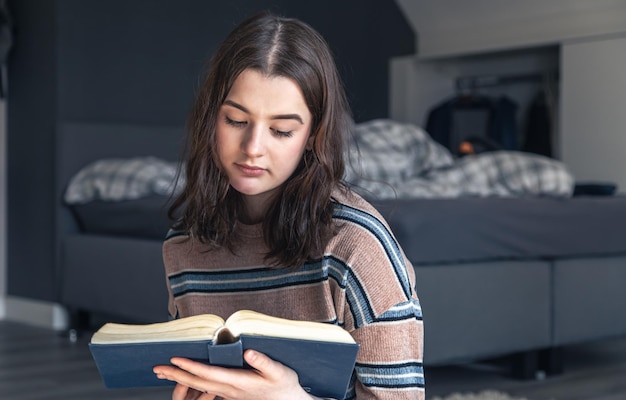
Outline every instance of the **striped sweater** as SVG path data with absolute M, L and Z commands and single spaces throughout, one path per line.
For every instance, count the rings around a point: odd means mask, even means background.
M 422 359 L 423 341 L 422 313 L 414 288 L 414 271 L 384 220 L 372 206 L 356 194 L 344 194 L 336 190 L 333 194 L 334 216 L 337 233 L 329 242 L 322 257 L 306 264 L 296 270 L 270 269 L 263 263 L 267 248 L 263 241 L 261 225 L 239 225 L 241 241 L 240 251 L 234 254 L 225 249 L 207 250 L 206 246 L 181 234 L 171 234 L 164 243 L 163 252 L 170 296 L 169 311 L 172 317 L 181 317 L 204 313 L 213 313 L 225 318 L 239 309 L 249 309 L 284 318 L 327 322 L 339 325 L 349 332 L 361 346 L 347 399 L 424 399 L 424 379 Z

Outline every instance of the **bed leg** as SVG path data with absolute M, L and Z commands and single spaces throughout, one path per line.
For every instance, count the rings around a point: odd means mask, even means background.
M 87 311 L 78 309 L 73 309 L 69 311 L 70 317 L 70 321 L 69 328 L 67 334 L 70 342 L 75 343 L 85 330 L 86 331 L 89 327 L 90 316 Z
M 517 379 L 525 380 L 538 379 L 543 379 L 548 376 L 557 375 L 563 372 L 563 366 L 562 349 L 559 347 L 552 347 L 544 349 L 529 351 L 513 354 L 510 359 L 511 363 L 511 376 Z
M 537 351 L 527 351 L 519 353 L 513 354 L 510 359 L 511 363 L 511 374 L 514 379 L 528 380 L 537 378 L 539 371 L 539 356 Z
M 564 370 L 562 348 L 560 347 L 551 347 L 539 351 L 539 368 L 545 372 L 545 374 L 549 376 L 561 374 Z

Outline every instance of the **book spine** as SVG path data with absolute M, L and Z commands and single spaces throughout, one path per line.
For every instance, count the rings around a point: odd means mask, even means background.
M 226 367 L 233 367 L 242 368 L 244 364 L 243 357 L 243 349 L 241 340 L 237 340 L 235 343 L 208 345 L 208 355 L 209 363 L 213 365 L 218 365 Z

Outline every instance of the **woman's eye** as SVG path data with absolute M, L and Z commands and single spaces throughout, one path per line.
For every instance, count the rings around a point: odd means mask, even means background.
M 276 129 L 272 129 L 273 133 L 277 136 L 282 137 L 290 137 L 293 135 L 293 131 L 283 131 Z
M 236 127 L 243 127 L 246 125 L 246 121 L 239 121 L 231 119 L 227 117 L 225 117 L 225 122 L 229 125 Z

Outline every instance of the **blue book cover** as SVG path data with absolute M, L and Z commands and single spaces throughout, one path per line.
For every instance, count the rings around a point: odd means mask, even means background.
M 106 388 L 123 388 L 174 385 L 171 381 L 157 379 L 151 369 L 157 365 L 167 365 L 172 357 L 183 357 L 209 364 L 235 368 L 248 368 L 243 359 L 243 352 L 248 349 L 254 349 L 289 367 L 297 372 L 301 386 L 315 396 L 343 399 L 350 383 L 359 347 L 357 343 L 278 337 L 241 333 L 230 337 L 227 343 L 217 344 L 218 340 L 211 338 L 200 340 L 135 341 L 128 343 L 96 343 L 92 340 L 89 346 Z

